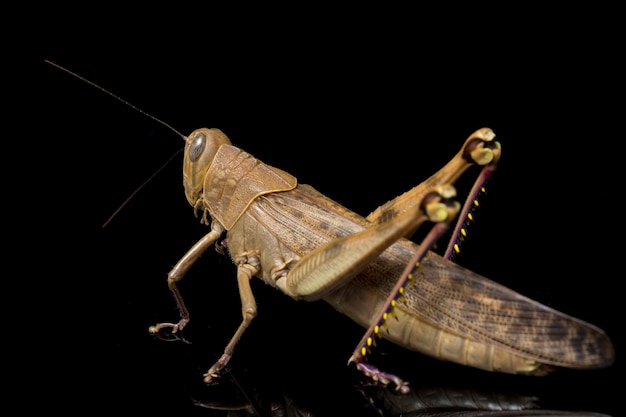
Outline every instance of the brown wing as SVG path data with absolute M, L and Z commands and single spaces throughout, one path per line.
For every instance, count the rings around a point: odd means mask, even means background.
M 575 368 L 596 368 L 610 365 L 614 359 L 613 346 L 604 332 L 592 325 L 546 306 L 432 253 L 422 263 L 423 274 L 417 276 L 414 285 L 408 286 L 405 295 L 406 301 L 398 306 L 408 312 L 438 327 L 463 337 L 493 344 L 522 356 L 544 363 Z M 277 237 L 296 253 L 303 254 L 332 239 L 362 230 L 369 224 L 366 220 L 307 186 L 300 185 L 296 190 L 268 195 L 259 199 L 254 211 L 258 220 L 276 232 Z M 414 252 L 416 244 L 407 240 L 401 240 L 386 251 L 357 278 L 361 285 L 372 288 L 385 300 Z
M 588 323 L 555 310 L 520 294 L 506 287 L 433 254 L 423 262 L 423 274 L 418 276 L 415 283 L 407 288 L 406 297 L 407 310 L 414 312 L 428 321 L 453 333 L 476 340 L 492 343 L 531 359 L 550 364 L 575 368 L 594 368 L 608 366 L 614 361 L 614 351 L 610 340 L 602 330 Z

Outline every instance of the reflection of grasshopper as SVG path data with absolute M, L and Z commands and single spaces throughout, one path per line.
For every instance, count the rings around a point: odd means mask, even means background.
M 226 365 L 243 333 L 257 313 L 249 280 L 255 275 L 293 298 L 310 301 L 323 299 L 364 327 L 369 328 L 350 359 L 363 372 L 384 383 L 392 381 L 405 392 L 405 383 L 396 376 L 382 372 L 365 362 L 365 355 L 376 336 L 381 336 L 401 346 L 446 360 L 487 370 L 542 375 L 554 366 L 584 369 L 609 366 L 615 360 L 612 344 L 603 331 L 587 323 L 554 310 L 459 266 L 444 257 L 428 251 L 445 228 L 436 226 L 421 246 L 407 240 L 424 221 L 431 220 L 445 226 L 459 207 L 446 205 L 454 191 L 450 186 L 472 163 L 484 166 L 478 187 L 495 167 L 500 155 L 500 147 L 491 130 L 484 128 L 473 133 L 458 154 L 439 171 L 423 183 L 377 209 L 365 218 L 345 208 L 307 185 L 299 184 L 291 174 L 264 164 L 231 144 L 230 140 L 218 129 L 198 129 L 186 138 L 183 173 L 186 198 L 211 230 L 186 253 L 168 274 L 168 284 L 176 299 L 182 318 L 176 323 L 161 323 L 149 328 L 154 334 L 168 327 L 174 332 L 182 330 L 189 320 L 189 314 L 176 285 L 195 261 L 225 233 L 217 249 L 227 248 L 236 267 L 244 319 L 221 356 L 206 374 L 205 381 L 211 382 Z M 386 320 L 387 315 L 393 315 L 395 320 Z M 475 192 L 467 201 L 474 202 Z
M 473 388 L 454 388 L 443 386 L 431 386 L 418 388 L 407 395 L 400 395 L 387 389 L 382 389 L 378 387 L 365 387 L 362 391 L 381 412 L 381 415 L 392 417 L 410 416 L 415 417 L 426 417 L 430 416 L 447 417 L 461 416 L 468 417 L 550 417 L 611 417 L 607 415 L 589 411 L 572 411 L 544 409 L 538 404 L 542 401 L 538 397 L 513 394 L 504 394 L 492 391 L 483 391 Z
M 358 415 L 394 417 L 410 416 L 415 417 L 559 417 L 610 417 L 609 415 L 588 411 L 571 411 L 546 409 L 541 406 L 542 400 L 534 396 L 467 388 L 430 385 L 417 387 L 404 396 L 381 386 L 363 386 L 358 388 L 363 396 L 363 404 L 354 404 L 354 408 L 358 407 Z M 286 387 L 277 390 L 273 384 L 268 391 L 266 381 L 258 381 L 258 386 L 245 385 L 231 373 L 229 377 L 233 382 L 232 388 L 237 391 L 227 391 L 192 399 L 194 406 L 215 410 L 229 411 L 228 417 L 293 416 L 352 415 L 349 410 L 338 411 L 338 403 L 327 400 L 326 392 L 313 394 L 322 397 L 307 401 L 307 391 L 301 392 Z

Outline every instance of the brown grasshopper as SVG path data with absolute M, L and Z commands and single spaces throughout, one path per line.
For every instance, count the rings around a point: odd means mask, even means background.
M 168 274 L 168 284 L 176 299 L 182 318 L 176 323 L 161 323 L 149 328 L 154 334 L 167 327 L 176 332 L 182 330 L 189 320 L 189 314 L 176 285 L 200 255 L 226 234 L 223 244 L 237 267 L 237 276 L 242 304 L 243 320 L 220 358 L 205 375 L 205 382 L 211 382 L 229 361 L 240 338 L 257 313 L 249 279 L 256 276 L 293 298 L 309 301 L 323 299 L 368 330 L 350 359 L 361 371 L 384 383 L 393 381 L 399 389 L 405 390 L 405 381 L 365 363 L 365 356 L 375 337 L 381 336 L 401 346 L 442 359 L 491 371 L 543 375 L 554 366 L 585 369 L 609 366 L 613 362 L 614 352 L 610 340 L 602 330 L 536 302 L 460 266 L 433 252 L 426 253 L 438 236 L 419 245 L 407 239 L 427 219 L 447 224 L 458 207 L 449 208 L 442 202 L 455 194 L 445 185 L 453 183 L 472 164 L 483 165 L 483 177 L 493 171 L 500 155 L 500 146 L 490 129 L 483 128 L 470 135 L 461 150 L 442 168 L 423 183 L 377 209 L 365 219 L 307 185 L 299 184 L 293 176 L 279 169 L 264 164 L 231 144 L 229 139 L 218 129 L 198 129 L 188 136 L 184 153 L 183 182 L 187 199 L 211 230 L 186 253 Z M 438 188 L 442 190 L 434 199 L 432 192 Z M 396 319 L 386 320 L 392 313 Z M 478 186 L 485 180 L 480 176 Z
M 175 298 L 181 317 L 177 323 L 159 323 L 149 328 L 156 335 L 164 329 L 179 333 L 189 321 L 189 313 L 176 284 L 205 251 L 214 245 L 222 253 L 227 250 L 236 267 L 243 319 L 219 360 L 205 373 L 205 383 L 213 382 L 230 360 L 237 344 L 258 312 L 249 281 L 255 276 L 294 299 L 307 301 L 324 300 L 368 330 L 350 358 L 361 371 L 384 384 L 392 382 L 403 392 L 407 392 L 406 382 L 367 363 L 366 356 L 377 337 L 383 337 L 403 347 L 441 359 L 486 370 L 517 374 L 544 375 L 555 367 L 589 369 L 610 366 L 615 358 L 611 341 L 601 329 L 548 307 L 458 265 L 448 259 L 456 246 L 454 237 L 443 257 L 430 250 L 459 210 L 459 205 L 450 201 L 455 192 L 451 185 L 473 164 L 483 166 L 482 171 L 463 209 L 453 236 L 458 236 L 478 192 L 500 159 L 501 148 L 490 128 L 482 128 L 470 135 L 461 149 L 445 166 L 421 184 L 378 208 L 366 217 L 358 215 L 309 186 L 298 182 L 291 174 L 265 164 L 233 145 L 227 136 L 218 129 L 200 128 L 185 137 L 183 183 L 187 200 L 210 231 L 183 256 L 168 274 L 168 285 Z M 419 245 L 408 239 L 426 221 L 437 222 L 430 234 Z

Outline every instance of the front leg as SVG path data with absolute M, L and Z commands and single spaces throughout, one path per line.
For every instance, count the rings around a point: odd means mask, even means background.
M 169 287 L 175 298 L 181 318 L 177 323 L 159 323 L 150 327 L 149 332 L 153 334 L 157 334 L 164 328 L 171 328 L 173 333 L 175 333 L 183 329 L 189 320 L 189 314 L 181 295 L 177 287 L 176 283 L 181 280 L 191 267 L 202 254 L 220 237 L 224 230 L 219 223 L 214 222 L 211 231 L 198 241 L 177 263 L 168 274 L 167 282 Z
M 205 383 L 211 383 L 219 376 L 219 372 L 225 367 L 233 355 L 235 347 L 241 338 L 243 334 L 257 314 L 257 308 L 253 293 L 251 288 L 250 281 L 255 274 L 259 272 L 260 268 L 260 261 L 255 252 L 250 252 L 234 257 L 234 259 L 238 266 L 237 275 L 238 284 L 242 306 L 242 314 L 243 318 L 241 323 L 225 349 L 223 354 L 218 360 L 204 375 L 204 379 Z

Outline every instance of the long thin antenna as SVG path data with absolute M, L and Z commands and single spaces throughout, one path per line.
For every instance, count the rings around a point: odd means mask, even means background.
M 124 207 L 125 207 L 130 200 L 150 181 L 171 162 L 171 160 L 183 150 L 183 147 L 176 152 L 156 171 L 138 187 L 130 194 L 127 198 L 113 213 L 103 224 L 101 228 L 105 228 L 108 224 L 118 213 Z
M 146 112 L 129 102 L 123 99 L 115 94 L 95 83 L 53 62 L 48 60 L 43 61 L 57 68 L 86 83 L 112 97 L 123 103 L 138 112 L 150 118 L 160 124 L 166 127 L 175 133 L 179 136 L 186 141 L 187 137 L 181 133 L 169 124 Z
M 136 106 L 97 84 L 49 60 L 44 60 L 44 62 L 55 67 L 60 70 L 76 78 L 101 91 L 128 106 L 138 112 L 146 116 L 169 129 L 187 142 L 187 137 L 167 123 L 144 111 Z M 129 196 L 114 212 L 103 224 L 101 228 L 105 228 L 111 221 L 128 203 L 139 191 L 161 171 L 169 164 L 174 157 L 180 153 L 183 149 L 181 148 L 176 152 L 158 169 L 151 176 L 132 192 Z

